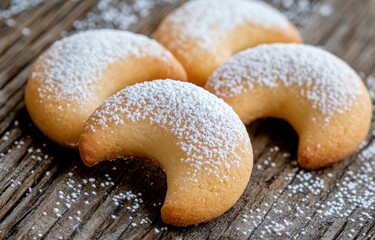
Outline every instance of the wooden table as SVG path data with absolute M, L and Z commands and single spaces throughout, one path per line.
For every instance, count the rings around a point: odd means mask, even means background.
M 249 239 L 375 239 L 375 148 L 375 130 L 361 146 L 357 153 L 332 167 L 316 171 L 305 171 L 296 165 L 297 135 L 287 123 L 271 119 L 258 121 L 248 127 L 255 152 L 253 173 L 245 193 L 234 207 L 222 216 L 208 223 L 185 228 L 177 228 L 164 225 L 161 221 L 159 212 L 166 190 L 165 175 L 154 165 L 137 160 L 109 162 L 90 169 L 83 165 L 77 152 L 57 146 L 44 137 L 32 123 L 25 109 L 23 98 L 24 86 L 32 63 L 53 41 L 70 32 L 91 27 L 119 27 L 150 35 L 164 15 L 179 5 L 183 1 L 167 0 L 151 1 L 132 1 L 119 3 L 110 1 L 129 14 L 127 18 L 115 18 L 116 14 L 102 15 L 106 6 L 103 0 L 100 7 L 95 0 L 75 1 L 48 1 L 9 17 L 1 16 L 9 6 L 9 0 L 1 0 L 0 5 L 0 153 L 0 239 L 137 239 L 141 238 L 172 239 Z M 345 60 L 357 71 L 361 73 L 375 97 L 375 78 L 368 76 L 375 75 L 375 0 L 354 0 L 300 1 L 301 4 L 308 3 L 316 9 L 286 6 L 289 2 L 273 0 L 275 6 L 288 8 L 287 12 L 300 28 L 306 43 L 322 46 Z M 128 24 L 138 17 L 131 16 L 132 10 L 142 15 L 135 24 Z M 37 1 L 23 1 L 31 4 Z M 133 6 L 131 11 L 126 6 Z

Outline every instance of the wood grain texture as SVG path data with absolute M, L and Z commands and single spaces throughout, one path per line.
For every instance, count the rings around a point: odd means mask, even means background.
M 370 135 L 355 154 L 332 167 L 316 171 L 305 171 L 296 166 L 296 155 L 298 136 L 286 122 L 271 119 L 259 120 L 247 127 L 253 144 L 255 164 L 251 180 L 244 194 L 235 206 L 222 216 L 210 222 L 185 228 L 166 227 L 161 221 L 159 212 L 166 192 L 165 174 L 153 164 L 137 160 L 108 162 L 92 168 L 83 165 L 77 152 L 59 147 L 45 138 L 31 122 L 23 103 L 24 86 L 32 63 L 40 53 L 67 32 L 74 31 L 73 23 L 95 11 L 96 0 L 79 1 L 49 1 L 13 17 L 16 22 L 14 27 L 7 27 L 5 20 L 0 20 L 0 153 L 0 239 L 245 239 L 375 239 L 375 156 L 374 132 Z M 375 0 L 329 0 L 322 2 L 333 7 L 334 11 L 326 17 L 313 11 L 304 18 L 296 18 L 305 42 L 322 46 L 342 58 L 365 76 L 375 75 Z M 130 30 L 150 35 L 164 16 L 183 2 L 182 0 L 174 4 L 161 4 L 154 8 L 149 15 L 131 26 Z M 0 1 L 0 9 L 8 8 L 10 1 Z M 375 88 L 374 79 L 369 78 L 367 84 Z M 313 7 L 323 1 L 311 1 Z M 25 35 L 25 28 L 31 31 Z

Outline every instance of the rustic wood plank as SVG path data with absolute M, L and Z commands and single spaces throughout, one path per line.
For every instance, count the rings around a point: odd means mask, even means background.
M 17 23 L 13 28 L 6 27 L 6 23 L 0 20 L 0 127 L 0 195 L 0 239 L 137 239 L 141 238 L 154 239 L 250 239 L 274 238 L 285 239 L 375 239 L 375 208 L 374 165 L 375 143 L 374 132 L 354 155 L 332 167 L 316 171 L 304 171 L 296 165 L 297 134 L 286 122 L 271 119 L 260 120 L 247 127 L 254 147 L 254 170 L 249 184 L 244 194 L 236 205 L 222 216 L 210 222 L 185 228 L 177 228 L 164 225 L 161 221 L 159 212 L 166 190 L 165 174 L 151 163 L 137 160 L 108 162 L 92 168 L 84 167 L 77 152 L 61 148 L 48 140 L 33 126 L 24 108 L 23 97 L 24 86 L 33 60 L 54 41 L 66 32 L 74 31 L 73 26 L 75 21 L 82 18 L 87 13 L 95 13 L 95 0 L 82 1 L 51 1 L 12 17 Z M 292 18 L 299 25 L 306 43 L 320 45 L 341 57 L 366 76 L 375 74 L 375 0 L 349 1 L 332 0 L 322 1 L 309 1 L 311 5 L 326 4 L 335 10 L 329 16 L 323 16 L 315 12 L 297 14 Z M 149 16 L 142 18 L 130 27 L 132 31 L 151 35 L 163 16 L 185 1 L 181 0 L 170 4 L 162 2 L 154 8 Z M 273 1 L 277 7 L 284 8 L 283 1 Z M 10 1 L 0 2 L 0 9 L 8 6 Z M 299 9 L 297 5 L 288 8 L 291 13 Z M 30 29 L 30 33 L 25 35 L 25 28 Z M 123 2 L 114 2 L 119 8 Z

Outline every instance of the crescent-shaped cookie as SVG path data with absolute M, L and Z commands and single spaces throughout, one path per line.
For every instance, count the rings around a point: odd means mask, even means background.
M 258 118 L 272 117 L 284 119 L 290 123 L 297 132 L 299 137 L 298 158 L 299 165 L 308 169 L 313 169 L 328 166 L 344 158 L 354 152 L 366 136 L 369 130 L 372 114 L 372 105 L 370 96 L 362 80 L 350 66 L 329 52 L 316 47 L 299 44 L 266 44 L 239 53 L 226 62 L 212 74 L 206 85 L 206 89 L 223 99 L 232 106 L 244 123 L 249 123 Z
M 161 78 L 168 78 L 186 80 L 186 74 L 180 63 L 163 47 L 159 43 L 144 36 L 124 31 L 112 30 L 90 30 L 72 35 L 56 42 L 45 52 L 40 56 L 34 64 L 27 83 L 25 95 L 25 101 L 27 109 L 34 123 L 44 134 L 54 141 L 65 146 L 76 147 L 81 132 L 88 117 L 105 99 L 124 87 L 136 83 Z
M 238 0 L 194 0 L 186 3 L 166 17 L 160 24 L 155 33 L 155 38 L 174 54 L 186 69 L 189 81 L 203 87 L 208 78 L 216 68 L 237 52 L 262 43 L 285 42 L 302 42 L 300 34 L 291 22 L 277 10 L 265 3 L 260 1 Z
M 172 225 L 183 226 L 200 223 L 219 216 L 233 206 L 243 192 L 249 180 L 253 161 L 251 144 L 245 127 L 232 108 L 223 101 L 207 91 L 190 83 L 168 80 L 158 80 L 130 86 L 120 91 L 108 99 L 91 115 L 81 136 L 79 144 L 79 151 L 84 162 L 90 166 L 105 160 L 134 156 L 153 160 L 164 170 L 167 176 L 167 192 L 164 204 L 161 210 L 161 215 L 164 222 Z

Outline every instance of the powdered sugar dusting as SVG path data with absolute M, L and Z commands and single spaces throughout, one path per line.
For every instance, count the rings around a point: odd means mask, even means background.
M 296 85 L 301 86 L 306 86 L 304 91 L 299 92 L 300 96 L 312 101 L 314 108 L 320 109 L 323 114 L 327 115 L 327 121 L 334 113 L 342 113 L 351 107 L 357 96 L 361 94 L 360 84 L 361 80 L 352 68 L 343 61 L 332 54 L 316 47 L 298 44 L 273 44 L 269 45 L 261 45 L 255 48 L 243 51 L 234 56 L 215 71 L 208 81 L 206 87 L 213 89 L 215 94 L 222 98 L 229 98 L 245 92 L 250 91 L 256 86 L 274 88 L 281 85 L 288 86 Z
M 107 128 L 109 123 L 118 125 L 125 124 L 125 119 L 130 120 L 135 123 L 141 120 L 147 120 L 152 125 L 156 125 L 160 126 L 175 136 L 178 140 L 177 144 L 187 156 L 180 161 L 190 163 L 194 170 L 190 173 L 193 180 L 198 171 L 204 171 L 209 175 L 213 174 L 221 179 L 221 181 L 225 180 L 228 176 L 223 176 L 218 169 L 236 167 L 240 167 L 241 157 L 237 155 L 240 153 L 238 144 L 245 142 L 247 147 L 242 151 L 249 151 L 250 147 L 250 141 L 244 126 L 241 122 L 239 118 L 230 107 L 220 99 L 201 88 L 190 83 L 186 83 L 170 80 L 158 80 L 134 85 L 126 88 L 117 93 L 103 103 L 103 108 L 94 112 L 91 118 L 103 129 Z M 86 127 L 88 130 L 95 131 L 92 124 Z
M 166 51 L 155 41 L 144 36 L 128 32 L 108 29 L 109 30 L 93 30 L 82 32 L 72 35 L 54 43 L 53 45 L 42 57 L 48 60 L 42 61 L 42 67 L 33 72 L 33 77 L 41 78 L 44 83 L 38 90 L 41 99 L 50 98 L 52 93 L 58 100 L 79 101 L 90 99 L 92 93 L 90 90 L 96 82 L 98 82 L 104 70 L 111 64 L 128 57 L 139 57 L 154 56 L 158 58 L 168 60 L 172 57 L 170 53 Z
M 220 38 L 224 36 L 236 28 L 248 23 L 260 25 L 266 28 L 280 28 L 284 29 L 289 27 L 289 22 L 280 12 L 263 2 L 256 1 L 232 0 L 195 0 L 187 3 L 177 10 L 167 18 L 166 26 L 171 29 L 172 37 L 174 42 L 170 47 L 183 52 L 184 43 L 188 39 L 196 39 L 200 50 L 210 51 L 214 51 Z

